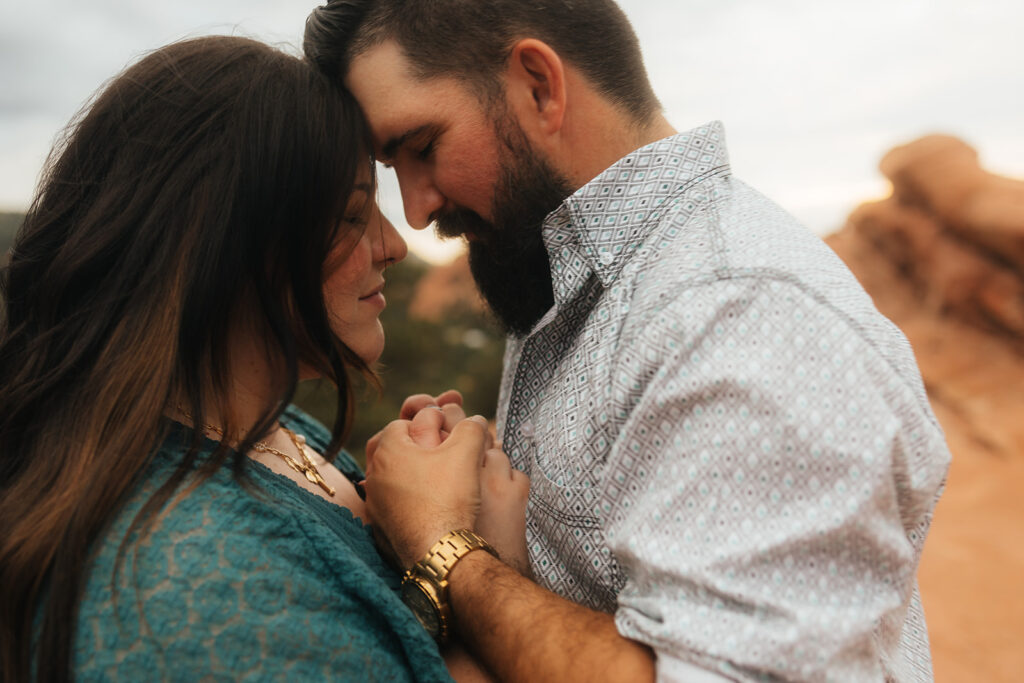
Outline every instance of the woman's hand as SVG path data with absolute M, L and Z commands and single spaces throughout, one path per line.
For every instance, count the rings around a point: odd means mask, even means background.
M 405 399 L 401 408 L 399 418 L 412 421 L 423 409 L 430 408 L 440 410 L 444 418 L 440 430 L 440 440 L 444 441 L 451 432 L 456 424 L 467 417 L 463 409 L 463 396 L 456 390 L 448 390 L 437 396 L 432 396 L 428 394 L 416 394 Z
M 526 474 L 512 467 L 507 455 L 497 447 L 486 450 L 480 475 L 480 487 L 481 503 L 474 530 L 495 548 L 504 562 L 525 576 L 531 576 L 526 537 L 526 511 L 530 482 Z

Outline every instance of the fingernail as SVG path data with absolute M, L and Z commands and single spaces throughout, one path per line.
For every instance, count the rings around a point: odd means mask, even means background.
M 486 427 L 488 423 L 487 419 L 480 415 L 475 415 L 468 419 L 473 420 Z

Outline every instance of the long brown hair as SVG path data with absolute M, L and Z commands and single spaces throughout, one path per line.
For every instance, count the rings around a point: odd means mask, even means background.
M 347 201 L 358 179 L 371 167 L 364 125 L 353 100 L 303 61 L 250 39 L 211 37 L 179 42 L 151 53 L 112 81 L 82 113 L 53 153 L 0 281 L 4 301 L 0 332 L 0 668 L 4 680 L 69 679 L 77 613 L 90 547 L 111 520 L 163 437 L 164 413 L 179 403 L 199 423 L 215 411 L 229 434 L 244 435 L 234 451 L 224 443 L 192 480 L 201 434 L 197 430 L 191 453 L 136 517 L 133 529 L 157 513 L 186 481 L 196 482 L 231 461 L 235 475 L 244 480 L 248 448 L 271 427 L 294 394 L 301 361 L 338 385 L 339 401 L 328 457 L 339 451 L 353 405 L 345 367 L 366 371 L 366 366 L 331 333 L 322 293 L 323 259 L 337 239 L 359 240 L 359 228 L 342 235 Z M 256 424 L 231 424 L 228 332 L 238 323 L 240 310 L 263 338 L 276 368 L 274 397 Z

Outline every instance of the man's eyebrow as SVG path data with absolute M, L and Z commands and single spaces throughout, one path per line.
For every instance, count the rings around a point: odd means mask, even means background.
M 401 135 L 390 139 L 382 146 L 381 155 L 383 160 L 388 160 L 393 158 L 398 149 L 410 139 L 433 127 L 433 124 L 425 124 L 409 130 L 408 130 Z

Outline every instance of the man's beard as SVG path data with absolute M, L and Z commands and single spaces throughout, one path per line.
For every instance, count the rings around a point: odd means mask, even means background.
M 437 231 L 443 238 L 470 234 L 469 255 L 470 269 L 480 292 L 506 333 L 520 337 L 525 336 L 554 303 L 549 257 L 542 238 L 543 221 L 575 188 L 544 159 L 535 154 L 521 128 L 509 115 L 503 114 L 496 118 L 495 133 L 503 148 L 498 160 L 501 168 L 491 207 L 492 222 L 488 222 L 473 211 L 458 208 L 437 218 Z

